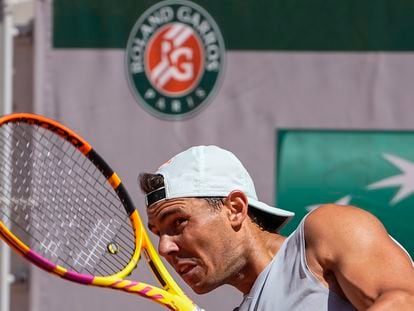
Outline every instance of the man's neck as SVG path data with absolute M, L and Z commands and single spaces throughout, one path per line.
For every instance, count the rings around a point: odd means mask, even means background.
M 278 252 L 286 238 L 277 233 L 273 233 L 262 230 L 259 228 L 255 228 L 248 237 L 249 241 L 246 248 L 246 260 L 245 264 L 238 274 L 234 281 L 231 284 L 239 290 L 245 295 L 249 293 L 257 278 L 260 274 L 272 260 Z

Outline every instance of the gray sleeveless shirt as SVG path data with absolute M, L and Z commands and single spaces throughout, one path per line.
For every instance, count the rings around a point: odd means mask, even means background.
M 332 311 L 341 311 L 356 310 L 349 302 L 322 285 L 309 269 L 306 262 L 305 251 L 304 228 L 304 218 L 298 227 L 284 242 L 276 255 L 265 269 L 259 276 L 255 282 L 249 294 L 245 296 L 238 310 L 241 311 L 300 311 L 304 310 L 309 311 L 323 311 L 327 310 Z

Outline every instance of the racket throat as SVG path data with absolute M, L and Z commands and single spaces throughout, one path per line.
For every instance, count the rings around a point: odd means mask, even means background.
M 147 251 L 147 250 L 144 249 L 143 252 L 148 264 L 154 275 L 162 287 L 167 291 L 169 290 L 169 287 L 167 283 L 164 279 L 161 274 L 158 270 L 156 265 L 149 255 Z

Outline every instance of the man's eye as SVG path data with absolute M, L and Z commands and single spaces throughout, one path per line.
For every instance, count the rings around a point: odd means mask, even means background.
M 188 219 L 183 218 L 179 218 L 174 221 L 174 226 L 177 228 L 181 226 L 186 224 L 187 220 Z

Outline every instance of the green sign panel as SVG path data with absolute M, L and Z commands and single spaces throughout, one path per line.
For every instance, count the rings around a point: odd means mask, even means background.
M 414 253 L 414 229 L 412 222 L 414 215 L 414 132 L 388 131 L 343 131 L 321 130 L 283 130 L 278 132 L 277 169 L 277 206 L 294 211 L 296 215 L 292 221 L 283 229 L 283 233 L 287 234 L 295 228 L 306 213 L 323 203 L 335 203 L 354 205 L 369 211 L 375 215 L 383 222 L 389 233 L 401 243 L 413 257 Z
M 240 2 L 235 1 L 195 0 L 193 3 L 204 8 L 218 24 L 223 34 L 227 50 L 277 50 L 302 51 L 414 51 L 414 41 L 412 37 L 414 26 L 414 2 L 402 0 L 384 0 L 370 1 L 350 0 L 346 1 L 306 0 L 291 1 L 287 0 L 271 0 L 263 1 L 247 0 Z M 54 0 L 53 5 L 53 48 L 108 48 L 125 49 L 131 29 L 137 20 L 148 9 L 159 2 L 155 0 L 138 1 L 134 0 L 113 1 L 109 0 Z

